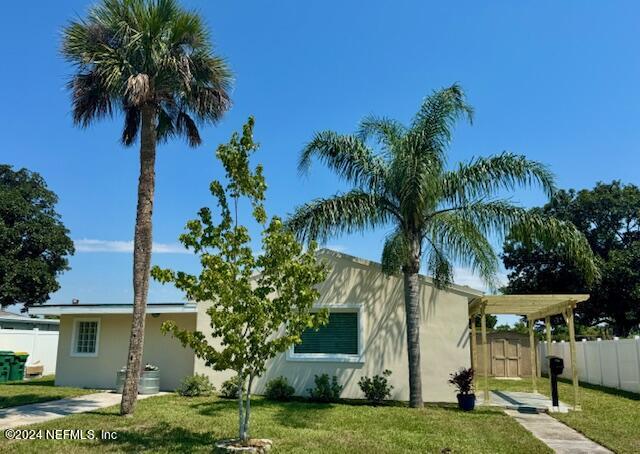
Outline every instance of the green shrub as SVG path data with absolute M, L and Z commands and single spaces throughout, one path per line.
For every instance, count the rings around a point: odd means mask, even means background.
M 221 385 L 220 395 L 221 397 L 230 399 L 234 399 L 238 398 L 238 389 L 237 378 L 236 377 L 227 380 Z
M 285 377 L 281 376 L 268 382 L 266 386 L 265 395 L 267 399 L 279 401 L 288 401 L 294 395 L 295 389 L 290 385 Z
M 384 370 L 382 375 L 376 375 L 371 378 L 365 376 L 360 378 L 358 385 L 364 394 L 366 399 L 375 405 L 382 403 L 386 399 L 390 396 L 393 386 L 388 384 L 388 378 L 391 374 L 391 370 Z
M 318 402 L 335 402 L 339 400 L 343 386 L 338 383 L 336 375 L 332 377 L 331 382 L 328 374 L 323 374 L 319 376 L 317 375 L 314 376 L 315 388 L 307 390 L 311 400 Z
M 182 396 L 188 397 L 207 396 L 212 394 L 215 390 L 215 388 L 206 375 L 202 374 L 194 374 L 196 375 L 185 377 L 177 391 Z

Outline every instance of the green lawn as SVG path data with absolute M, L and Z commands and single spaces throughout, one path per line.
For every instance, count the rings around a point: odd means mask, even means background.
M 549 453 L 548 449 L 514 421 L 499 410 L 487 408 L 468 413 L 461 412 L 453 406 L 429 406 L 422 410 L 415 410 L 400 406 L 373 407 L 360 404 L 315 404 L 303 402 L 275 403 L 258 398 L 252 406 L 253 436 L 269 438 L 275 442 L 274 452 L 297 453 L 321 452 L 325 453 L 366 452 L 376 453 L 409 452 L 439 452 L 446 447 L 457 453 Z M 0 451 L 9 452 L 63 451 L 67 453 L 82 452 L 93 448 L 105 451 L 134 452 L 147 451 L 160 452 L 211 451 L 214 440 L 235 436 L 237 420 L 236 402 L 213 397 L 205 398 L 185 398 L 173 394 L 140 401 L 132 419 L 118 416 L 116 407 L 90 413 L 71 416 L 29 428 L 58 429 L 85 429 L 117 431 L 119 437 L 114 441 L 8 441 L 0 438 Z
M 10 382 L 0 384 L 0 408 L 10 407 L 59 399 L 87 394 L 95 391 L 91 390 L 76 388 L 54 387 L 54 376 L 46 376 L 39 379 L 35 379 L 30 381 Z
M 553 416 L 599 443 L 618 453 L 640 453 L 640 395 L 609 388 L 585 384 L 581 384 L 582 411 L 565 414 L 552 414 Z M 519 391 L 531 391 L 531 382 L 529 378 L 521 381 L 491 380 L 490 385 L 491 389 Z M 573 393 L 571 383 L 563 381 L 559 385 L 559 395 L 561 400 L 568 404 L 572 404 Z M 549 380 L 543 377 L 537 387 L 540 392 L 549 395 Z

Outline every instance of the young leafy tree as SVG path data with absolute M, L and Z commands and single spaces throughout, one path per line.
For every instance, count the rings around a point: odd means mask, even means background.
M 546 244 L 560 244 L 564 253 L 576 261 L 585 276 L 591 277 L 597 272 L 589 246 L 584 237 L 572 224 L 531 213 L 499 196 L 520 187 L 540 186 L 547 195 L 554 194 L 555 188 L 553 176 L 544 165 L 510 153 L 475 159 L 452 168 L 447 167 L 447 154 L 455 123 L 462 117 L 472 120 L 472 111 L 460 86 L 455 85 L 434 92 L 426 98 L 409 126 L 387 118 L 367 117 L 362 122 L 356 135 L 341 135 L 331 131 L 318 132 L 302 152 L 299 165 L 301 171 L 307 171 L 313 158 L 317 158 L 354 187 L 351 191 L 324 199 L 318 199 L 298 208 L 287 223 L 303 239 L 326 241 L 331 236 L 383 227 L 394 228 L 383 246 L 382 263 L 385 273 L 403 273 L 409 362 L 410 406 L 423 407 L 420 366 L 419 327 L 420 307 L 418 274 L 423 262 L 439 288 L 445 287 L 452 281 L 454 263 L 470 267 L 489 285 L 494 285 L 499 260 L 489 240 L 509 232 L 526 242 L 536 238 Z
M 185 292 L 187 298 L 202 304 L 212 304 L 206 311 L 211 318 L 211 337 L 200 331 L 183 330 L 173 322 L 163 324 L 163 332 L 173 334 L 183 345 L 192 347 L 198 357 L 216 370 L 232 370 L 236 372 L 238 385 L 239 437 L 243 443 L 248 442 L 250 431 L 250 399 L 253 380 L 265 371 L 266 361 L 300 341 L 304 329 L 318 327 L 327 321 L 326 311 L 311 313 L 311 307 L 320 295 L 314 287 L 326 278 L 326 267 L 316 259 L 314 243 L 306 251 L 278 217 L 274 217 L 268 222 L 263 202 L 266 187 L 261 165 L 251 170 L 249 163 L 250 156 L 258 147 L 253 140 L 253 118 L 248 119 L 241 136 L 234 133 L 229 143 L 219 146 L 216 153 L 226 171 L 227 185 L 215 180 L 210 185 L 211 194 L 217 199 L 219 211 L 218 221 L 214 220 L 214 214 L 210 208 L 201 208 L 198 219 L 187 222 L 186 231 L 180 238 L 185 247 L 199 254 L 202 270 L 198 276 L 156 267 L 152 270 L 153 277 L 162 283 L 172 282 L 177 288 Z M 238 223 L 238 209 L 241 198 L 246 198 L 252 206 L 252 217 L 263 228 L 260 254 L 253 253 L 248 228 Z M 209 339 L 216 339 L 216 344 L 210 343 Z
M 145 311 L 147 299 L 152 243 L 152 215 L 155 186 L 156 145 L 174 136 L 184 136 L 189 145 L 195 147 L 201 143 L 198 124 L 217 122 L 230 105 L 228 91 L 231 80 L 230 72 L 224 60 L 214 55 L 208 31 L 197 14 L 183 10 L 175 0 L 105 0 L 91 9 L 86 19 L 73 21 L 64 29 L 62 50 L 63 56 L 77 68 L 68 85 L 72 93 L 73 121 L 84 128 L 94 121 L 120 112 L 124 120 L 122 144 L 132 146 L 140 135 L 140 168 L 134 241 L 133 284 L 134 295 L 132 324 L 126 374 L 121 407 L 121 414 L 132 414 L 136 400 L 144 340 Z
M 68 256 L 74 253 L 73 243 L 55 208 L 58 198 L 47 186 L 43 178 L 38 174 L 24 169 L 14 170 L 8 165 L 0 165 L 0 307 L 16 304 L 23 304 L 23 310 L 32 305 L 43 303 L 49 299 L 49 294 L 58 290 L 57 276 L 68 269 Z

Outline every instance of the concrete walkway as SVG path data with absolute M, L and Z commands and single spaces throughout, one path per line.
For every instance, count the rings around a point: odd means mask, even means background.
M 86 395 L 52 401 L 0 409 L 0 429 L 14 428 L 20 426 L 44 422 L 77 413 L 87 412 L 119 404 L 121 400 L 121 394 L 110 392 L 101 392 Z M 160 393 L 152 395 L 139 395 L 138 399 L 161 395 L 167 393 Z
M 505 409 L 505 412 L 512 417 L 526 429 L 557 453 L 562 454 L 602 454 L 607 453 L 612 454 L 612 452 L 545 413 L 540 413 L 536 411 L 528 412 L 515 410 Z
M 490 403 L 485 403 L 481 394 L 478 399 L 478 405 L 484 405 L 497 406 L 512 410 L 517 410 L 527 412 L 551 412 L 555 411 L 565 413 L 569 412 L 569 406 L 560 401 L 558 408 L 554 408 L 550 398 L 539 393 L 504 391 L 494 390 L 490 392 Z

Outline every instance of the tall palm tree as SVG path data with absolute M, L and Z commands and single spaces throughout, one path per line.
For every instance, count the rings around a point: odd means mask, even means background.
M 140 168 L 134 242 L 133 284 L 134 294 L 132 323 L 126 377 L 121 406 L 121 414 L 131 414 L 134 408 L 141 366 L 152 241 L 152 211 L 154 198 L 156 145 L 173 136 L 184 136 L 191 147 L 201 144 L 198 125 L 218 121 L 230 105 L 229 93 L 231 74 L 224 60 L 214 54 L 209 34 L 198 14 L 183 10 L 175 0 L 104 0 L 90 10 L 86 18 L 73 21 L 63 30 L 62 55 L 77 68 L 68 85 L 72 94 L 73 122 L 85 128 L 96 120 L 112 116 L 115 112 L 123 114 L 124 124 L 121 140 L 125 146 L 133 145 L 140 134 Z
M 524 241 L 534 240 L 563 245 L 565 253 L 574 259 L 589 276 L 597 273 L 588 243 L 573 225 L 534 215 L 500 197 L 502 193 L 521 187 L 540 186 L 548 197 L 555 191 L 554 178 L 544 165 L 510 153 L 478 159 L 449 168 L 446 159 L 454 125 L 461 118 L 472 120 L 472 108 L 467 104 L 461 86 L 454 85 L 434 92 L 425 100 L 409 126 L 387 118 L 366 117 L 355 135 L 341 135 L 331 131 L 317 132 L 301 154 L 299 165 L 300 171 L 307 171 L 313 158 L 317 158 L 353 187 L 350 191 L 314 201 L 297 208 L 288 223 L 301 239 L 326 241 L 331 236 L 382 227 L 393 228 L 385 241 L 382 253 L 382 268 L 387 274 L 403 273 L 409 368 L 410 406 L 423 406 L 419 338 L 419 271 L 423 262 L 440 289 L 452 282 L 454 264 L 470 267 L 492 287 L 498 268 L 498 257 L 490 242 L 510 232 Z

